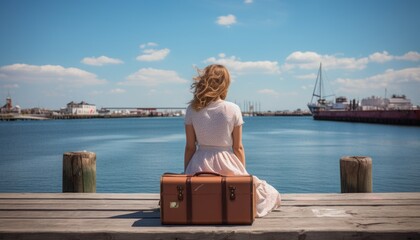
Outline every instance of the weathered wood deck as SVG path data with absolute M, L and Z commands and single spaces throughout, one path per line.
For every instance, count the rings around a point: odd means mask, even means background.
M 3 192 L 0 196 L 0 239 L 198 239 L 202 240 L 211 239 L 338 239 L 420 239 L 420 193 L 380 193 L 358 194 L 283 194 L 283 207 L 262 218 L 256 220 L 252 226 L 161 226 L 160 220 L 157 194 L 79 194 L 71 193 L 67 194 L 55 193 L 49 194 L 27 193 L 9 194 Z

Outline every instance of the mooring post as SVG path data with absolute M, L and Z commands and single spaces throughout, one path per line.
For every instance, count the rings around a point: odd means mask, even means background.
M 345 156 L 340 159 L 340 169 L 341 189 L 341 193 L 372 193 L 372 160 L 370 157 L 358 156 Z
M 84 152 L 67 152 L 63 154 L 63 166 L 62 189 L 63 192 L 88 192 L 92 193 L 96 192 L 96 153 L 90 152 L 82 151 Z

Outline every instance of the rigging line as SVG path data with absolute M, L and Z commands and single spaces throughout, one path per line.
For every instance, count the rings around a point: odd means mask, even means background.
M 317 76 L 316 81 L 313 92 L 311 100 L 311 104 L 313 101 L 314 96 L 321 97 L 321 93 L 318 95 L 315 94 L 315 93 L 317 89 L 318 81 L 320 82 L 320 86 L 321 84 L 321 77 L 320 79 L 321 71 L 322 63 L 320 63 L 320 65 Z
M 324 74 L 324 79 L 325 79 L 327 83 L 327 87 L 329 92 L 331 93 L 333 93 L 327 96 L 324 97 L 327 97 L 336 96 L 336 95 L 333 90 L 330 83 L 329 78 L 326 72 L 322 73 Z

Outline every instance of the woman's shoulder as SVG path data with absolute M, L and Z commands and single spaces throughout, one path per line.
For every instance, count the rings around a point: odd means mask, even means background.
M 240 107 L 236 104 L 232 102 L 227 101 L 223 101 L 224 107 L 224 108 L 228 110 L 228 112 L 236 114 L 240 114 L 241 112 L 241 111 Z
M 226 106 L 237 109 L 240 109 L 238 105 L 232 102 L 224 100 L 223 102 Z
M 188 111 L 197 112 L 199 111 L 195 109 L 192 103 L 188 104 L 188 105 L 186 109 Z
M 190 104 L 186 107 L 185 111 L 185 115 L 187 116 L 193 114 L 195 111 L 191 104 Z
M 233 120 L 234 126 L 238 126 L 243 124 L 244 122 L 243 123 L 242 113 L 240 107 L 236 104 L 232 102 L 226 101 L 224 101 L 226 107 L 224 108 L 228 111 L 226 112 L 231 115 Z

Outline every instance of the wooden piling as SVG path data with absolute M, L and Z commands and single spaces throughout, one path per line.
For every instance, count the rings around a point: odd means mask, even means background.
M 372 160 L 370 157 L 358 156 L 345 156 L 340 159 L 340 169 L 341 189 L 341 193 L 372 193 Z
M 88 192 L 92 193 L 96 192 L 96 153 L 90 152 L 82 151 L 84 152 L 67 152 L 63 154 L 63 166 L 62 189 L 63 192 Z

